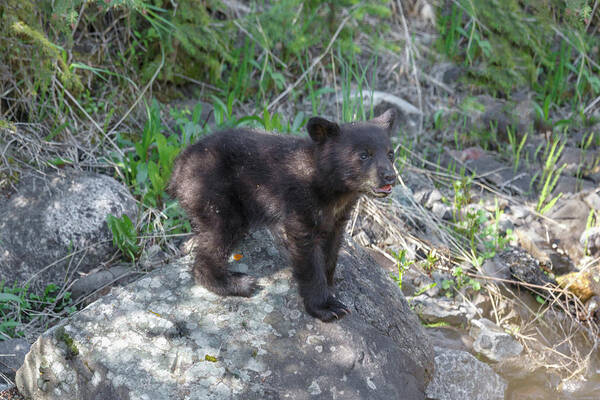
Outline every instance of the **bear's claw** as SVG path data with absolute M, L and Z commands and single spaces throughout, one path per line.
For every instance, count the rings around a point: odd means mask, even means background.
M 344 304 L 333 297 L 329 297 L 324 304 L 318 305 L 306 306 L 307 312 L 312 316 L 319 319 L 324 322 L 329 322 L 343 318 L 346 315 L 350 314 L 352 312 Z

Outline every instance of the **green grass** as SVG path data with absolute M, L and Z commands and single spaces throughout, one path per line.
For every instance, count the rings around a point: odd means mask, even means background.
M 442 227 L 458 240 L 459 246 L 457 250 L 461 253 L 463 258 L 477 268 L 481 266 L 486 259 L 492 258 L 499 252 L 506 248 L 510 241 L 515 239 L 512 230 L 502 231 L 499 224 L 503 211 L 499 208 L 497 197 L 493 213 L 485 210 L 482 202 L 474 205 L 472 197 L 472 186 L 474 182 L 475 176 L 467 176 L 463 167 L 457 177 L 452 173 L 448 174 L 455 177 L 452 181 L 453 193 L 452 201 L 445 199 L 446 204 L 452 207 L 452 221 Z M 460 288 L 464 286 L 460 269 L 459 276 L 455 276 L 456 285 Z M 446 286 L 451 283 L 447 281 Z
M 367 18 L 391 19 L 390 0 L 363 3 L 352 0 L 335 2 L 320 0 L 305 2 L 298 0 L 285 0 L 266 5 L 259 2 L 250 2 L 247 12 L 237 13 L 218 0 L 211 0 L 203 2 L 158 0 L 91 0 L 23 1 L 11 0 L 0 6 L 0 14 L 5 22 L 0 29 L 0 48 L 5 56 L 6 71 L 0 93 L 20 93 L 3 98 L 10 112 L 7 120 L 15 122 L 44 122 L 52 132 L 48 139 L 55 139 L 77 133 L 78 123 L 94 119 L 104 131 L 112 131 L 113 116 L 136 100 L 142 87 L 147 84 L 157 86 L 154 95 L 163 102 L 182 96 L 178 89 L 182 84 L 210 82 L 208 91 L 228 105 L 230 94 L 236 105 L 254 103 L 258 106 L 250 114 L 258 114 L 274 96 L 292 83 L 308 60 L 312 60 L 314 49 L 329 41 L 336 29 L 341 28 L 334 48 L 340 48 L 342 52 L 361 52 L 363 47 L 355 43 L 355 32 L 371 29 Z M 313 93 L 318 95 L 323 86 L 320 79 L 313 76 Z M 389 24 L 377 25 L 378 33 L 387 32 Z M 96 46 L 94 51 L 80 50 L 87 46 Z M 95 32 L 102 32 L 103 39 L 99 42 Z M 348 23 L 341 26 L 341 21 L 346 18 Z M 377 36 L 370 43 L 381 41 Z M 79 103 L 74 108 L 70 101 Z
M 10 338 L 23 336 L 27 325 L 42 317 L 47 314 L 67 316 L 74 312 L 75 308 L 72 304 L 71 293 L 60 289 L 57 285 L 53 284 L 47 285 L 42 293 L 31 292 L 28 286 L 22 287 L 15 284 L 12 286 L 6 286 L 3 280 L 0 284 L 0 340 L 5 340 Z
M 144 205 L 160 208 L 164 201 L 164 191 L 171 172 L 173 161 L 187 140 L 194 141 L 194 135 L 188 136 L 184 135 L 180 136 L 176 135 L 165 136 L 160 118 L 160 108 L 157 102 L 153 101 L 151 105 L 146 107 L 147 119 L 139 140 L 127 138 L 123 135 L 117 135 L 117 144 L 125 150 L 122 155 L 118 153 L 113 154 L 113 160 L 122 172 L 125 178 L 125 183 L 132 188 L 133 195 L 140 196 Z
M 489 0 L 457 0 L 449 7 L 445 7 L 438 19 L 439 40 L 436 47 L 451 59 L 466 66 L 469 82 L 482 87 L 493 94 L 511 95 L 513 91 L 526 87 L 533 89 L 541 100 L 547 99 L 554 104 L 561 105 L 567 102 L 576 108 L 600 93 L 599 66 L 593 60 L 592 51 L 600 42 L 596 35 L 587 32 L 583 17 L 590 8 L 586 1 L 559 1 L 550 3 Z
M 453 279 L 444 279 L 441 283 L 441 287 L 444 292 L 446 297 L 453 297 L 455 293 L 461 290 L 466 287 L 468 287 L 475 291 L 479 291 L 481 288 L 480 282 L 466 275 L 465 274 L 461 266 L 457 266 L 452 269 L 452 275 Z
M 536 211 L 542 214 L 544 214 L 553 207 L 562 195 L 561 193 L 554 197 L 550 196 L 556 186 L 562 172 L 566 166 L 566 163 L 559 167 L 557 167 L 557 163 L 561 155 L 566 143 L 554 137 L 552 141 L 546 146 L 544 163 L 541 176 L 538 185 L 539 195 L 536 207 Z
M 515 132 L 511 129 L 507 127 L 507 134 L 510 146 L 513 163 L 513 171 L 515 174 L 518 170 L 519 165 L 521 156 L 521 153 L 526 142 L 527 141 L 528 133 L 524 134 L 520 141 L 518 139 Z
M 336 61 L 340 69 L 341 95 L 341 122 L 350 122 L 360 120 L 366 120 L 373 117 L 373 108 L 368 106 L 364 95 L 364 91 L 371 92 L 370 98 L 372 98 L 373 87 L 376 87 L 376 77 L 375 72 L 377 68 L 377 57 L 374 57 L 368 64 L 364 66 L 358 63 L 354 52 L 343 54 L 339 46 Z M 334 63 L 330 66 L 334 69 Z
M 124 214 L 119 218 L 109 214 L 106 219 L 109 228 L 113 237 L 113 244 L 121 251 L 123 255 L 127 256 L 133 262 L 140 253 L 140 248 L 138 244 L 137 232 L 132 222 L 128 216 Z
M 407 249 L 401 249 L 400 251 L 392 253 L 396 260 L 396 264 L 398 269 L 398 276 L 391 274 L 392 279 L 397 283 L 400 289 L 402 289 L 403 276 L 405 272 L 408 268 L 416 262 L 407 258 Z

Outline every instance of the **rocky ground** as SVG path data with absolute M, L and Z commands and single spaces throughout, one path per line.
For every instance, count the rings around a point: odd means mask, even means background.
M 597 351 L 599 312 L 598 314 L 600 259 L 597 244 L 599 229 L 589 225 L 588 216 L 599 211 L 600 189 L 597 182 L 590 180 L 588 190 L 566 190 L 554 206 L 544 215 L 535 212 L 527 198 L 516 195 L 498 197 L 486 190 L 474 190 L 475 204 L 471 205 L 487 214 L 502 210 L 502 214 L 491 224 L 497 224 L 501 232 L 513 232 L 505 247 L 476 266 L 460 263 L 462 274 L 456 274 L 456 261 L 446 257 L 453 251 L 445 246 L 447 231 L 439 227 L 454 224 L 455 213 L 450 200 L 455 194 L 450 190 L 437 189 L 428 170 L 409 167 L 402 175 L 407 187 L 398 188 L 391 202 L 380 202 L 376 206 L 369 200 L 363 202 L 351 233 L 357 241 L 373 249 L 377 259 L 395 277 L 402 271 L 402 290 L 436 345 L 436 366 L 442 348 L 465 351 L 486 362 L 499 375 L 506 387 L 505 399 L 579 399 L 594 398 L 600 389 L 597 371 L 600 362 Z M 512 170 L 491 153 L 476 149 L 478 160 L 489 158 L 477 168 L 478 181 L 487 188 L 499 186 L 494 176 L 503 170 L 517 176 Z M 388 256 L 403 250 L 414 255 L 404 259 Z M 461 398 L 461 395 L 449 395 L 435 398 Z M 468 150 L 456 154 L 473 153 L 473 148 Z

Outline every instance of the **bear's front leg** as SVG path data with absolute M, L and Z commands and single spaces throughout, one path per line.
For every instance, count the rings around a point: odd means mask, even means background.
M 326 259 L 324 241 L 317 234 L 313 235 L 302 234 L 296 235 L 288 229 L 286 233 L 288 241 L 288 248 L 291 254 L 293 272 L 299 286 L 299 292 L 303 299 L 306 310 L 310 315 L 325 322 L 329 322 L 341 318 L 350 313 L 349 309 L 341 302 L 335 298 L 332 289 L 328 286 Z
M 333 291 L 334 281 L 334 276 L 342 240 L 345 226 L 345 221 L 341 221 L 336 224 L 334 231 L 328 234 L 326 239 L 324 251 L 325 256 L 326 276 L 328 285 Z

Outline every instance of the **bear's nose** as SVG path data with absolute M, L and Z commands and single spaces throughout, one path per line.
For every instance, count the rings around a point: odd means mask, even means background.
M 394 171 L 388 170 L 384 170 L 380 172 L 380 177 L 384 180 L 385 184 L 391 184 L 395 183 L 396 179 L 396 176 Z

